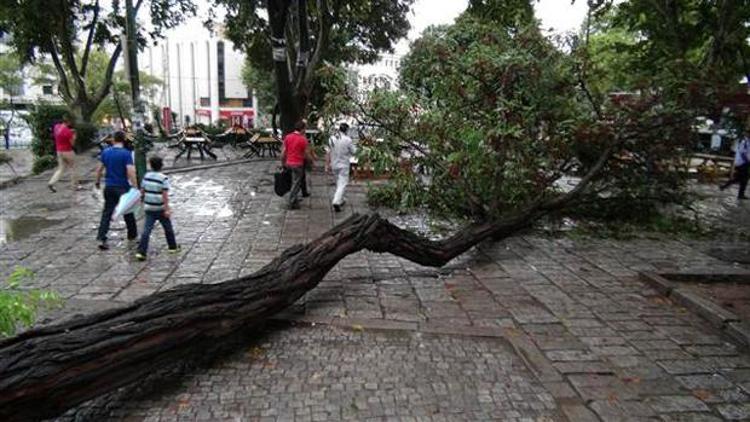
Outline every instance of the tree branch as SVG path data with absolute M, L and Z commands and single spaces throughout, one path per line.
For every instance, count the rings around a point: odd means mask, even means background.
M 330 13 L 328 7 L 328 0 L 317 0 L 319 17 L 319 25 L 316 45 L 311 58 L 308 64 L 305 76 L 301 86 L 306 90 L 310 90 L 313 84 L 315 75 L 315 71 L 321 63 L 325 48 L 327 46 L 331 27 Z
M 94 13 L 85 46 L 81 63 L 81 76 L 85 77 L 87 70 L 88 61 L 93 42 L 99 15 L 100 8 L 98 0 L 97 0 L 94 6 Z
M 443 240 L 433 241 L 399 228 L 377 215 L 355 215 L 305 246 L 292 246 L 255 274 L 211 285 L 193 284 L 181 286 L 143 298 L 130 305 L 30 331 L 0 342 L 0 420 L 15 421 L 53 417 L 78 404 L 136 381 L 180 357 L 198 345 L 255 325 L 292 304 L 321 281 L 326 274 L 343 258 L 359 251 L 388 252 L 426 266 L 441 266 L 482 241 L 494 237 L 507 237 L 533 222 L 534 212 L 520 212 L 496 223 L 476 223 Z
M 52 46 L 50 49 L 50 54 L 55 67 L 58 73 L 60 80 L 60 90 L 64 100 L 67 104 L 73 101 L 73 98 L 70 91 L 70 88 L 65 69 L 63 67 L 58 54 L 56 46 L 52 42 Z
M 113 76 L 115 67 L 121 53 L 122 48 L 122 44 L 118 43 L 113 52 L 107 67 L 104 77 L 104 81 L 102 86 L 99 91 L 93 99 L 92 104 L 99 105 L 109 93 L 112 83 Z

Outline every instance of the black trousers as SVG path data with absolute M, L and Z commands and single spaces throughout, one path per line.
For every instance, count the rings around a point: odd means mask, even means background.
M 743 164 L 745 165 L 735 167 L 733 178 L 723 185 L 721 189 L 726 189 L 731 185 L 735 183 L 739 184 L 738 198 L 742 198 L 746 196 L 746 192 L 748 181 L 750 178 L 750 163 Z
M 107 240 L 107 234 L 109 230 L 111 218 L 121 196 L 129 191 L 129 187 L 113 186 L 106 186 L 104 190 L 104 206 L 98 231 L 97 240 L 103 242 Z M 123 216 L 127 227 L 127 237 L 132 240 L 137 238 L 137 229 L 136 220 L 134 214 L 130 213 Z

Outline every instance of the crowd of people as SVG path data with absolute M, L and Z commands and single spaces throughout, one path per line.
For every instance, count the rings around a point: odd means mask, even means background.
M 118 131 L 113 134 L 112 145 L 101 152 L 95 175 L 95 187 L 99 191 L 103 178 L 104 184 L 103 194 L 104 204 L 96 238 L 99 250 L 109 250 L 108 235 L 113 215 L 121 197 L 134 187 L 139 187 L 145 216 L 143 230 L 138 242 L 138 229 L 135 216 L 132 212 L 123 215 L 127 231 L 127 240 L 138 243 L 135 259 L 146 261 L 151 231 L 158 220 L 164 231 L 170 253 L 180 252 L 180 247 L 177 243 L 171 219 L 172 213 L 169 198 L 170 183 L 168 178 L 162 171 L 163 159 L 153 155 L 148 160 L 150 169 L 138 184 L 132 151 L 125 147 L 126 137 L 124 132 Z M 316 158 L 314 150 L 305 135 L 306 121 L 299 121 L 291 132 L 284 137 L 280 163 L 292 174 L 292 186 L 287 199 L 288 209 L 299 209 L 301 198 L 310 196 L 306 173 L 311 170 Z M 326 149 L 325 170 L 335 178 L 336 188 L 331 203 L 333 210 L 340 213 L 345 203 L 344 194 L 349 181 L 350 163 L 356 152 L 356 147 L 348 133 L 349 126 L 342 122 L 328 141 Z M 51 192 L 57 192 L 56 185 L 66 170 L 70 173 L 72 190 L 80 190 L 75 169 L 76 165 L 75 148 L 76 134 L 70 123 L 70 118 L 66 116 L 63 121 L 55 125 L 52 130 L 59 165 L 47 185 Z

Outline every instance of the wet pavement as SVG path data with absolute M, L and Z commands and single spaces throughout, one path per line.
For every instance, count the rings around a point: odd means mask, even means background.
M 150 420 L 572 420 L 739 420 L 750 418 L 750 354 L 732 345 L 695 314 L 664 299 L 637 279 L 637 271 L 750 274 L 749 266 L 712 257 L 707 251 L 719 247 L 750 247 L 739 238 L 720 242 L 641 239 L 626 241 L 556 238 L 525 234 L 500 242 L 483 244 L 440 269 L 422 267 L 389 255 L 360 252 L 341 261 L 319 286 L 276 320 L 299 324 L 268 329 L 252 343 L 222 359 L 174 378 L 172 387 L 116 403 L 105 419 Z M 364 183 L 351 186 L 344 213 L 334 214 L 327 203 L 333 189 L 327 176 L 314 175 L 312 194 L 297 211 L 285 211 L 282 199 L 272 194 L 272 177 L 277 161 L 260 161 L 171 175 L 175 226 L 182 253 L 167 255 L 162 229 L 155 229 L 147 263 L 133 260 L 134 246 L 126 242 L 123 222 L 113 226 L 111 251 L 98 252 L 94 239 L 102 202 L 96 191 L 47 193 L 43 179 L 32 179 L 1 191 L 0 218 L 17 228 L 0 249 L 0 271 L 5 277 L 16 264 L 31 268 L 38 274 L 32 286 L 54 289 L 67 299 L 65 309 L 47 316 L 48 321 L 103 309 L 184 283 L 213 283 L 255 271 L 291 245 L 313 239 L 354 212 L 367 212 Z M 41 218 L 56 222 L 46 227 L 15 222 L 20 218 Z M 425 229 L 418 220 L 392 217 L 398 224 Z M 731 204 L 728 192 L 715 199 Z

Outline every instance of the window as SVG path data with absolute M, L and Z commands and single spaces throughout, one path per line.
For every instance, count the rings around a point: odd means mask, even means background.
M 218 89 L 219 99 L 221 103 L 225 98 L 225 55 L 224 42 L 220 40 L 217 44 L 217 67 Z
M 53 87 L 50 85 L 45 85 L 43 86 L 42 87 L 42 91 L 43 95 L 53 95 Z

